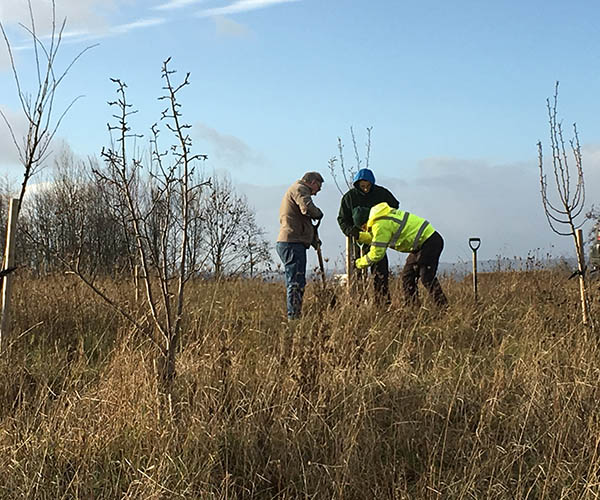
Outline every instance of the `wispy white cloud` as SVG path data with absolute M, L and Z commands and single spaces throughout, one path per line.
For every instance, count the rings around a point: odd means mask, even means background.
M 242 24 L 222 16 L 215 16 L 214 19 L 216 30 L 217 35 L 228 37 L 246 37 L 252 34 L 251 30 L 246 26 Z
M 263 163 L 265 161 L 261 154 L 255 151 L 242 140 L 238 137 L 220 132 L 202 123 L 195 123 L 194 130 L 198 137 L 206 141 L 210 149 L 209 153 L 209 157 L 213 157 L 217 160 L 217 166 L 221 166 L 234 169 L 241 168 L 251 164 L 255 165 Z
M 151 8 L 154 10 L 167 10 L 176 9 L 184 7 L 195 4 L 203 3 L 207 0 L 171 0 L 153 7 Z
M 77 43 L 82 41 L 97 40 L 108 37 L 125 34 L 131 31 L 155 26 L 168 22 L 160 17 L 141 17 L 131 22 L 119 23 L 117 16 L 125 13 L 125 8 L 139 0 L 62 0 L 56 4 L 56 31 L 60 29 L 62 22 L 66 19 L 66 30 L 60 35 L 64 43 Z M 0 19 L 8 33 L 12 43 L 13 50 L 31 49 L 31 38 L 24 30 L 19 28 L 19 24 L 31 26 L 30 14 L 27 2 L 20 0 L 0 0 Z M 31 0 L 37 36 L 43 41 L 47 40 L 51 37 L 52 25 L 52 3 L 47 0 Z M 167 3 L 197 3 L 204 0 L 172 0 Z M 0 67 L 5 65 L 6 57 L 0 53 Z
M 78 30 L 68 31 L 63 32 L 61 36 L 63 40 L 65 40 L 77 38 L 82 38 L 90 35 L 91 34 L 90 30 L 86 29 L 82 29 Z M 46 35 L 46 36 L 39 38 L 43 40 L 46 39 L 50 39 L 51 35 Z
M 79 29 L 95 27 L 96 29 L 102 25 L 106 25 L 108 17 L 118 8 L 119 4 L 130 0 L 62 0 L 56 2 L 56 20 L 59 25 L 67 18 L 67 25 Z M 29 26 L 31 22 L 28 2 L 23 0 L 0 0 L 0 19 L 5 27 L 15 27 L 20 23 Z M 50 32 L 52 26 L 52 10 L 53 2 L 46 0 L 31 0 L 31 5 L 36 27 L 38 33 Z
M 80 30 L 65 31 L 60 34 L 62 43 L 77 42 L 83 40 L 87 40 L 91 38 L 99 38 L 98 34 L 86 29 L 78 29 Z M 33 47 L 32 42 L 34 41 L 30 40 L 20 45 L 16 45 L 11 48 L 15 51 L 28 50 Z M 47 35 L 38 36 L 39 41 L 43 42 L 50 41 L 53 36 L 52 34 L 45 34 Z M 54 36 L 57 40 L 58 34 L 57 32 Z
M 300 0 L 237 0 L 226 6 L 222 7 L 206 9 L 199 11 L 196 15 L 199 17 L 221 16 L 270 7 L 279 4 L 295 2 Z
M 137 29 L 150 27 L 159 25 L 164 24 L 167 20 L 164 18 L 148 18 L 146 19 L 140 19 L 133 22 L 115 26 L 110 29 L 110 32 L 117 33 L 126 33 L 133 30 Z
M 75 43 L 95 41 L 115 36 L 126 34 L 134 30 L 148 28 L 166 23 L 168 20 L 164 18 L 146 18 L 100 30 L 89 30 L 83 29 L 64 32 L 60 35 L 63 43 Z M 11 48 L 16 51 L 27 50 L 32 49 L 32 42 L 26 42 L 16 45 Z M 38 37 L 43 42 L 50 39 L 52 35 L 49 34 Z M 2 66 L 2 57 L 0 57 L 0 69 Z

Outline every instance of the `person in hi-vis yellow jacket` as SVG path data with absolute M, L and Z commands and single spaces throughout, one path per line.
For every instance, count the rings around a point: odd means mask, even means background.
M 417 285 L 419 278 L 438 306 L 447 306 L 447 299 L 436 276 L 439 261 L 444 245 L 443 238 L 427 220 L 403 210 L 391 208 L 387 203 L 383 202 L 373 206 L 370 210 L 363 207 L 356 207 L 353 212 L 353 220 L 356 226 L 362 229 L 359 235 L 359 243 L 370 244 L 370 251 L 366 255 L 356 260 L 355 264 L 358 269 L 363 269 L 369 267 L 383 258 L 388 247 L 400 252 L 409 253 L 402 272 L 402 283 L 407 303 L 418 303 L 418 290 Z

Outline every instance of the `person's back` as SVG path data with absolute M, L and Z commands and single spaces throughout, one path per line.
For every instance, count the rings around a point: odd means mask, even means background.
M 369 210 L 363 207 L 359 207 L 354 210 L 353 216 L 354 224 L 369 232 L 359 234 L 359 239 L 370 241 L 371 247 L 369 253 L 356 260 L 355 264 L 358 269 L 374 266 L 385 258 L 387 248 L 391 248 L 397 251 L 409 253 L 402 271 L 402 283 L 407 303 L 418 303 L 417 282 L 420 280 L 439 306 L 447 306 L 447 299 L 436 276 L 439 261 L 444 245 L 443 238 L 427 220 L 421 217 L 403 210 L 393 209 L 383 201 Z
M 322 217 L 322 211 L 314 205 L 311 197 L 312 193 L 311 189 L 304 181 L 300 180 L 291 185 L 283 196 L 280 206 L 279 214 L 280 230 L 277 238 L 277 242 L 303 243 L 307 248 L 314 239 L 314 230 L 311 223 L 311 219 L 317 219 Z

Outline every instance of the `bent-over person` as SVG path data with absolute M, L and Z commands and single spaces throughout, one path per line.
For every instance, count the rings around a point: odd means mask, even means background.
M 385 255 L 388 247 L 400 252 L 409 253 L 402 272 L 402 284 L 407 304 L 418 304 L 418 280 L 420 280 L 438 306 L 445 307 L 448 301 L 436 276 L 440 258 L 444 245 L 443 238 L 427 220 L 406 211 L 391 208 L 387 203 L 379 203 L 369 210 L 362 207 L 356 208 L 353 213 L 353 219 L 355 224 L 363 229 L 359 234 L 359 241 L 370 244 L 370 251 L 364 256 L 355 261 L 356 268 L 362 269 L 373 265 L 380 261 Z

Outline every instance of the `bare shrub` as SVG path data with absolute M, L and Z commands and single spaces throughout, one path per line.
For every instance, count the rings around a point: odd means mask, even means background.
M 53 175 L 29 195 L 23 211 L 20 229 L 23 237 L 19 239 L 27 243 L 27 247 L 21 253 L 22 264 L 38 273 L 51 273 L 65 269 L 65 261 L 73 265 L 78 261 L 81 271 L 91 276 L 99 274 L 108 275 L 118 274 L 127 269 L 129 264 L 128 256 L 131 251 L 128 234 L 120 219 L 108 208 L 114 204 L 110 194 L 101 183 L 96 183 L 91 170 L 98 168 L 97 161 L 90 158 L 88 163 L 78 159 L 67 147 L 55 158 Z
M 260 271 L 270 269 L 272 262 L 269 245 L 264 237 L 265 231 L 257 224 L 255 214 L 244 195 L 237 194 L 235 189 L 228 177 L 213 175 L 210 188 L 205 191 L 201 201 L 199 209 L 203 222 L 199 245 L 208 257 L 208 263 L 215 278 L 219 279 L 225 276 L 248 275 L 253 278 Z

